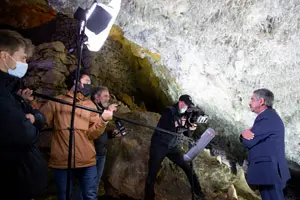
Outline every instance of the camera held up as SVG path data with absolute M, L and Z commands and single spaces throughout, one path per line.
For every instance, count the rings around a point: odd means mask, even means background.
M 187 121 L 189 125 L 196 124 L 202 124 L 207 123 L 208 119 L 208 116 L 206 115 L 205 114 L 201 109 L 195 106 L 190 106 L 192 107 L 189 107 L 186 111 L 184 115 L 186 116 Z

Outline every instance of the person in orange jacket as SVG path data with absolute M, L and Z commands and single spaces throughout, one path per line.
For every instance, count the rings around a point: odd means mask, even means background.
M 97 187 L 95 183 L 97 182 L 96 155 L 94 144 L 94 139 L 98 138 L 104 131 L 109 120 L 111 120 L 113 115 L 113 110 L 104 110 L 102 115 L 87 110 L 76 108 L 75 112 L 74 129 L 74 148 L 72 154 L 72 180 L 78 179 L 82 194 L 84 200 L 97 200 Z M 69 130 L 71 119 L 72 106 L 66 105 L 51 101 L 49 101 L 39 109 L 45 115 L 47 127 L 53 127 L 54 131 L 51 137 L 51 146 L 49 163 L 49 167 L 53 168 L 55 181 L 58 191 L 58 200 L 65 200 L 66 196 L 67 166 L 68 166 Z M 77 100 L 76 104 L 91 108 L 97 110 L 95 104 L 90 100 L 91 88 L 91 80 L 88 74 L 81 74 L 78 86 Z M 72 103 L 75 89 L 75 73 L 73 73 L 69 79 L 68 87 L 69 91 L 65 94 L 57 96 L 56 98 Z M 71 198 L 71 191 L 70 193 L 70 200 Z

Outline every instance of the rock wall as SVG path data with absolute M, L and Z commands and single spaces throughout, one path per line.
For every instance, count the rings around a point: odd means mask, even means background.
M 143 127 L 125 123 L 128 131 L 126 137 L 117 138 L 110 140 L 108 147 L 109 148 L 104 175 L 106 193 L 115 197 L 129 197 L 133 199 L 143 199 L 145 181 L 148 170 L 148 164 L 150 140 L 153 131 Z M 221 161 L 220 157 L 211 156 L 208 150 L 204 150 L 194 161 L 195 170 L 199 178 L 200 183 L 207 200 L 232 200 L 237 199 L 244 200 L 260 200 L 259 196 L 249 188 L 246 182 L 243 170 L 241 168 L 236 175 L 231 173 L 230 168 Z M 155 184 L 156 199 L 161 200 L 167 199 L 170 200 L 180 200 L 191 199 L 190 187 L 184 172 L 177 166 L 165 158 L 161 165 L 162 166 L 158 174 L 156 186 Z M 121 115 L 126 118 L 155 126 L 160 116 L 158 114 L 149 112 L 128 112 Z M 183 151 L 187 151 L 185 142 L 183 146 Z
M 218 135 L 210 145 L 214 154 L 223 154 L 222 160 L 230 159 L 229 166 L 237 162 L 242 165 L 245 158 L 245 151 L 238 141 L 238 134 L 245 128 L 250 127 L 255 116 L 248 110 L 248 102 L 253 90 L 259 87 L 267 87 L 274 91 L 276 99 L 275 107 L 283 117 L 287 129 L 286 139 L 288 159 L 295 162 L 292 169 L 299 168 L 300 157 L 299 146 L 299 121 L 299 78 L 297 74 L 299 34 L 298 20 L 299 19 L 297 1 L 281 1 L 229 0 L 225 2 L 211 1 L 174 1 L 171 3 L 166 1 L 154 2 L 128 0 L 123 2 L 121 11 L 116 23 L 121 29 L 115 26 L 103 48 L 99 53 L 84 52 L 83 67 L 92 73 L 94 83 L 106 85 L 124 102 L 133 110 L 149 108 L 156 111 L 169 104 L 183 92 L 190 93 L 194 99 L 211 117 L 210 126 L 217 130 Z M 38 0 L 19 4 L 17 0 L 8 5 L 23 9 L 21 15 L 17 12 L 8 12 L 2 8 L 1 14 L 15 16 L 11 18 L 1 18 L 0 23 L 19 28 L 27 36 L 34 36 L 34 42 L 38 45 L 34 56 L 30 61 L 29 75 L 25 79 L 25 85 L 51 96 L 65 90 L 64 79 L 76 66 L 76 51 L 74 43 L 76 36 L 76 22 L 68 17 L 55 12 L 44 3 L 40 4 Z M 212 185 L 216 187 L 216 191 L 207 191 L 211 199 L 224 199 L 236 189 L 239 195 L 246 199 L 252 199 L 253 193 L 246 188 L 239 188 L 239 181 L 245 182 L 238 167 L 238 176 L 231 174 L 229 168 L 212 158 L 212 163 L 207 164 L 210 160 L 209 153 L 200 158 L 206 162 L 197 162 L 198 174 L 211 181 L 202 180 L 206 190 Z M 48 3 L 59 11 L 70 14 L 83 1 L 52 1 Z M 117 177 L 113 177 L 110 189 L 118 189 L 111 195 L 124 194 L 124 186 Z M 139 162 L 117 168 L 122 173 L 126 170 L 145 168 L 146 159 L 141 166 Z M 166 175 L 162 176 L 163 182 L 170 183 L 171 173 L 180 171 L 167 168 Z M 125 193 L 133 198 L 137 198 L 142 194 L 141 190 Z M 136 143 L 129 138 L 120 145 L 135 144 L 138 149 L 141 143 Z M 162 197 L 168 194 L 166 184 L 158 187 L 164 189 L 159 192 Z M 131 176 L 124 174 L 124 182 L 131 181 Z M 120 161 L 118 156 L 114 156 L 111 162 Z M 207 174 L 202 171 L 208 168 L 213 170 Z M 212 174 L 220 178 L 221 182 L 213 179 Z M 297 188 L 297 179 L 293 179 L 294 188 Z M 184 194 L 189 188 L 185 187 L 180 193 Z M 36 19 L 25 21 L 34 16 L 40 16 Z M 134 157 L 125 149 L 129 157 Z M 140 185 L 141 179 L 134 184 Z M 112 144 L 112 153 L 115 151 Z
M 160 55 L 156 53 L 152 53 L 148 50 L 126 39 L 123 35 L 123 31 L 118 27 L 114 26 L 106 42 L 100 51 L 95 53 L 88 51 L 86 47 L 83 48 L 81 68 L 92 76 L 92 81 L 94 85 L 106 85 L 117 97 L 125 102 L 129 100 L 144 110 L 147 108 L 153 111 L 159 112 L 166 106 L 172 103 L 172 96 L 176 96 L 180 88 L 174 78 L 170 76 L 166 67 L 162 65 Z M 47 43 L 51 46 L 51 42 L 55 43 L 59 42 L 63 43 L 63 49 L 62 53 L 64 52 L 77 57 L 77 48 L 76 44 L 78 36 L 78 21 L 67 15 L 57 12 L 51 8 L 43 1 L 26 1 L 15 0 L 6 2 L 2 8 L 0 14 L 1 18 L 0 23 L 0 28 L 8 28 L 16 30 L 25 36 L 31 39 L 36 46 Z M 43 60 L 43 55 L 38 55 L 40 57 L 31 59 L 34 68 L 39 64 L 36 59 Z M 76 69 L 73 65 L 70 69 L 64 67 L 63 76 L 67 76 L 70 71 Z M 43 79 L 39 84 L 33 86 L 36 90 L 44 81 Z M 48 62 L 37 67 L 41 70 L 45 64 L 51 64 Z M 21 15 L 17 12 L 9 12 L 13 10 L 20 10 Z M 74 65 L 76 65 L 76 58 L 73 57 Z M 32 86 L 29 80 L 27 86 Z M 23 19 L 35 19 L 27 21 Z M 61 81 L 66 77 L 60 77 Z M 131 106 L 134 110 L 137 106 Z M 47 87 L 50 83 L 46 81 Z M 60 63 L 58 58 L 56 63 Z M 54 81 L 58 81 L 52 76 Z M 56 88 L 56 83 L 52 86 Z M 62 83 L 61 87 L 65 87 Z
M 166 66 L 169 72 L 176 80 L 184 92 L 190 93 L 195 100 L 212 118 L 212 126 L 217 129 L 218 134 L 230 137 L 218 138 L 224 142 L 224 146 L 234 146 L 238 136 L 242 130 L 251 126 L 255 116 L 249 112 L 248 103 L 254 89 L 265 87 L 271 89 L 275 95 L 275 107 L 284 120 L 286 127 L 286 151 L 289 159 L 300 164 L 300 146 L 299 142 L 300 136 L 300 111 L 299 100 L 300 94 L 299 61 L 299 1 L 291 0 L 233 0 L 221 1 L 215 0 L 209 1 L 175 0 L 171 3 L 166 0 L 155 1 L 139 0 L 124 0 L 122 4 L 121 10 L 116 23 L 125 31 L 125 37 L 138 44 L 162 55 L 162 64 Z M 70 8 L 69 12 L 76 9 L 78 5 L 87 6 L 86 1 L 65 1 L 50 1 L 50 5 L 62 11 L 57 5 L 63 5 Z M 229 152 L 238 152 L 239 148 L 226 149 Z M 173 99 L 177 98 L 176 93 L 171 94 Z

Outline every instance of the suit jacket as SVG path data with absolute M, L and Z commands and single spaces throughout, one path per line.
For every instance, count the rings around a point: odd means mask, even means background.
M 285 157 L 285 134 L 284 125 L 281 119 L 275 110 L 271 108 L 268 108 L 257 116 L 251 129 L 254 134 L 254 139 L 250 140 L 247 140 L 241 137 L 241 139 L 245 147 L 248 148 L 248 156 L 249 166 L 248 170 L 247 177 L 248 184 L 259 185 L 274 184 L 278 183 L 285 184 L 290 178 L 290 174 L 286 158 Z

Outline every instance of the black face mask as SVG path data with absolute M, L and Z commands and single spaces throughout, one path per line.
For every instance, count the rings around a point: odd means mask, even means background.
M 83 84 L 83 88 L 78 88 L 78 92 L 82 93 L 85 97 L 86 97 L 90 95 L 92 90 L 92 85 L 90 84 Z

